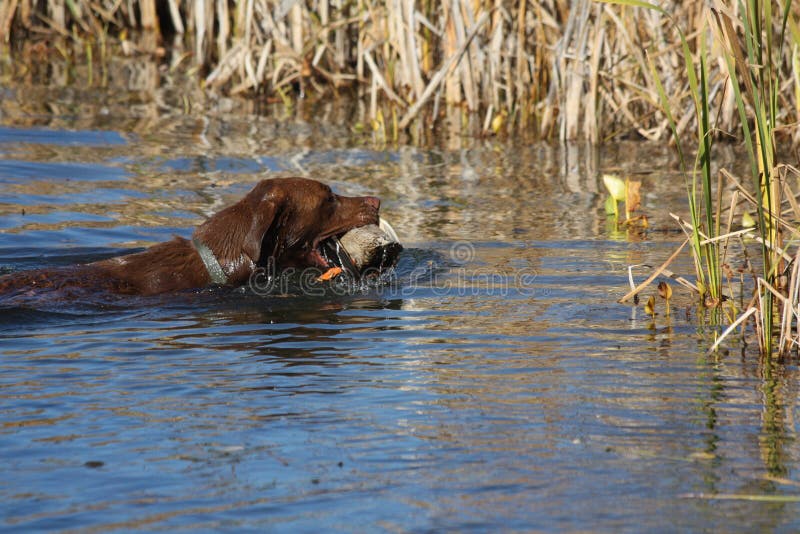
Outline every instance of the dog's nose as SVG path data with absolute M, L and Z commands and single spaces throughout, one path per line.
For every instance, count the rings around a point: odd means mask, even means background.
M 380 206 L 380 199 L 376 197 L 368 196 L 369 197 L 364 197 L 365 202 L 376 210 L 379 210 Z

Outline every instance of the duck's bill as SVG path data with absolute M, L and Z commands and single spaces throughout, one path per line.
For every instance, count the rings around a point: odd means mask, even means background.
M 394 242 L 399 244 L 400 241 L 395 231 L 391 225 L 383 218 L 379 218 L 379 227 L 386 235 L 389 239 Z

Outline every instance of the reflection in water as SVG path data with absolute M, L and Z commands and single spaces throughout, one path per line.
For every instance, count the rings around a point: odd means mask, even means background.
M 94 260 L 190 231 L 204 216 L 237 198 L 262 177 L 302 174 L 330 182 L 343 193 L 380 195 L 384 212 L 407 246 L 393 281 L 349 294 L 258 296 L 246 290 L 207 290 L 152 298 L 63 304 L 47 309 L 7 305 L 0 315 L 0 443 L 6 465 L 0 490 L 5 527 L 19 529 L 134 530 L 176 528 L 196 530 L 308 530 L 324 525 L 337 529 L 454 530 L 680 530 L 797 529 L 797 504 L 705 499 L 714 494 L 765 496 L 795 493 L 797 367 L 787 364 L 764 369 L 750 353 L 705 356 L 708 341 L 682 310 L 690 298 L 676 293 L 675 314 L 651 319 L 639 309 L 615 304 L 627 284 L 627 264 L 660 264 L 678 240 L 663 206 L 681 211 L 683 193 L 667 149 L 634 143 L 596 150 L 484 140 L 424 148 L 371 148 L 334 122 L 231 115 L 136 114 L 104 101 L 108 114 L 40 114 L 35 126 L 23 108 L 4 101 L 0 143 L 0 268 L 5 271 Z M 599 174 L 609 172 L 642 174 L 650 232 L 634 237 L 607 229 Z M 690 273 L 688 256 L 671 268 Z

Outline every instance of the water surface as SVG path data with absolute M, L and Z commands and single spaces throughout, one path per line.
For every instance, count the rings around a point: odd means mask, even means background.
M 799 495 L 795 419 L 798 384 L 795 361 L 765 373 L 753 350 L 740 347 L 717 357 L 704 353 L 712 340 L 699 326 L 689 296 L 676 291 L 673 315 L 648 318 L 641 309 L 615 303 L 627 289 L 627 265 L 661 263 L 681 240 L 666 211 L 686 212 L 675 161 L 666 149 L 634 143 L 591 149 L 522 144 L 506 139 L 452 139 L 427 148 L 377 145 L 327 116 L 149 114 L 134 106 L 83 103 L 79 113 L 33 110 L 6 102 L 0 128 L 0 268 L 3 272 L 97 260 L 181 235 L 265 178 L 300 174 L 326 181 L 342 194 L 376 194 L 406 247 L 394 279 L 385 285 L 347 294 L 261 296 L 247 290 L 206 290 L 156 297 L 38 305 L 5 303 L 0 314 L 0 445 L 4 467 L 0 487 L 2 530 L 141 531 L 145 530 L 360 531 L 719 531 L 800 529 L 799 504 L 753 501 L 748 496 Z M 602 173 L 611 171 L 640 177 L 651 226 L 647 232 L 616 230 L 603 213 Z M 687 257 L 672 268 L 689 274 Z

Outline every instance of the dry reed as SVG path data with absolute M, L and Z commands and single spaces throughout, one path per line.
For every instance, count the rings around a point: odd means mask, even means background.
M 228 94 L 251 94 L 283 100 L 302 95 L 315 97 L 348 91 L 369 100 L 372 118 L 394 117 L 394 128 L 435 123 L 443 116 L 442 105 L 459 106 L 478 115 L 486 133 L 534 129 L 540 136 L 600 142 L 610 138 L 669 139 L 670 129 L 662 111 L 649 63 L 656 69 L 674 110 L 682 110 L 676 121 L 680 132 L 694 132 L 696 117 L 689 103 L 689 89 L 676 27 L 682 27 L 696 55 L 698 35 L 710 29 L 708 8 L 702 3 L 662 2 L 672 19 L 659 12 L 588 1 L 544 0 L 539 2 L 487 0 L 360 0 L 356 1 L 218 0 L 3 0 L 0 4 L 0 42 L 13 44 L 36 37 L 58 37 L 90 43 L 83 50 L 134 31 L 150 32 L 152 41 L 167 51 L 189 49 L 207 87 Z M 779 66 L 787 83 L 780 90 L 781 121 L 794 144 L 799 144 L 800 90 L 800 3 L 792 3 L 791 41 Z M 711 122 L 719 132 L 738 132 L 738 117 L 721 51 L 708 50 Z M 735 21 L 739 2 L 727 6 Z M 782 14 L 775 10 L 776 25 Z

